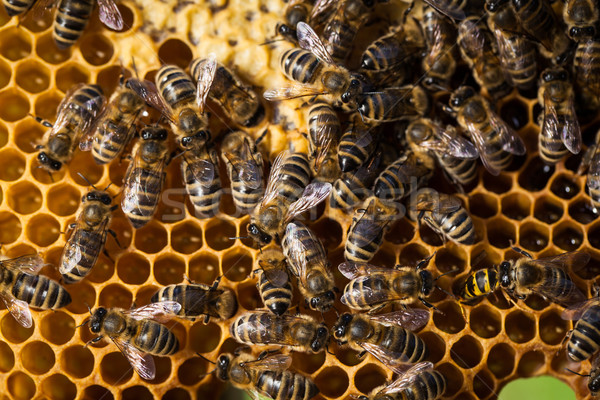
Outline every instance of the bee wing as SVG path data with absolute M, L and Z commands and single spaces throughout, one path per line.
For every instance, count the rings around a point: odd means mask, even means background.
M 457 20 L 462 20 L 466 18 L 466 14 L 464 10 L 462 10 L 458 4 L 462 4 L 461 3 L 448 0 L 425 0 L 423 1 L 440 13 L 452 19 Z
M 400 351 L 392 351 L 381 346 L 377 344 L 366 342 L 358 342 L 360 346 L 366 350 L 381 362 L 382 364 L 395 371 L 404 371 L 406 366 L 408 362 L 408 357 Z
M 340 300 L 344 305 L 349 305 L 348 299 L 353 298 L 359 298 L 366 304 L 373 305 L 393 301 L 405 299 L 407 297 L 399 297 L 394 289 L 388 286 L 383 284 L 375 289 L 368 287 L 365 285 L 359 285 L 372 278 L 369 276 L 360 276 L 353 280 L 355 283 L 350 290 L 347 286 Z
M 287 245 L 283 250 L 288 261 L 288 265 L 292 273 L 299 278 L 304 286 L 306 283 L 306 270 L 308 263 L 306 255 L 308 254 L 308 250 L 303 241 L 299 237 L 299 228 L 297 224 L 293 223 L 289 223 L 286 228 L 285 239 Z
M 280 288 L 284 286 L 288 283 L 289 279 L 288 274 L 284 270 L 276 268 L 269 268 L 263 270 L 268 281 L 275 286 Z
M 378 267 L 371 264 L 365 263 L 343 262 L 338 266 L 338 270 L 348 279 L 356 279 L 363 276 L 367 276 L 373 273 L 387 273 L 392 270 L 388 268 Z
M 316 134 L 316 140 L 315 147 L 316 145 L 315 166 L 315 170 L 319 170 L 323 161 L 328 153 L 331 146 L 334 141 L 334 136 L 337 129 L 336 127 L 329 124 L 325 123 L 325 118 L 321 115 L 319 115 L 316 122 L 319 128 Z
M 304 22 L 299 22 L 296 29 L 297 31 L 298 42 L 300 47 L 311 52 L 323 62 L 332 65 L 336 64 L 322 42 L 314 30 L 309 25 Z
M 49 12 L 51 8 L 52 8 L 59 2 L 56 0 L 36 0 L 29 12 L 31 14 L 34 21 L 39 21 L 43 19 L 46 12 Z
M 0 293 L 0 297 L 4 302 L 7 308 L 11 314 L 20 325 L 26 328 L 32 327 L 33 323 L 31 312 L 30 312 L 28 303 L 24 301 L 16 299 L 13 295 L 5 292 Z
M 196 101 L 201 113 L 203 112 L 206 104 L 206 100 L 214 79 L 216 73 L 217 67 L 216 55 L 214 53 L 210 53 L 207 58 L 203 60 L 199 70 L 197 86 L 196 97 Z
M 277 187 L 279 182 L 279 178 L 284 162 L 290 154 L 287 150 L 280 153 L 273 162 L 265 191 L 261 205 L 263 206 L 267 204 L 273 200 L 277 195 Z
M 549 91 L 544 91 L 544 114 L 542 126 L 542 134 L 553 139 L 560 139 L 568 150 L 575 154 L 579 153 L 581 149 L 581 143 L 582 141 L 580 128 L 576 114 L 573 96 L 571 95 L 567 101 L 568 112 L 559 114 L 555 102 L 550 99 Z
M 445 214 L 450 213 L 456 211 L 462 207 L 462 203 L 457 197 L 441 194 L 437 195 L 429 196 L 420 195 L 418 196 L 415 210 L 422 211 L 431 211 Z
M 456 128 L 450 125 L 448 125 L 445 129 L 437 128 L 436 131 L 437 140 L 432 140 L 421 142 L 421 146 L 431 150 L 433 150 L 459 158 L 473 159 L 478 157 L 478 152 L 475 146 L 468 140 L 456 132 Z
M 159 193 L 164 180 L 160 179 L 143 179 L 143 175 L 139 173 L 134 175 L 127 175 L 124 187 L 130 189 L 124 191 L 123 198 L 121 203 L 123 212 L 128 213 L 136 209 L 143 214 L 147 212 L 139 208 L 140 204 L 139 197 L 148 193 Z M 167 162 L 166 158 L 164 158 L 152 165 L 151 170 L 147 175 L 155 175 L 162 176 Z M 142 161 L 140 157 L 134 157 L 132 162 L 133 164 L 128 171 L 133 171 L 137 169 L 146 169 L 146 167 L 142 165 Z
M 408 370 L 397 379 L 387 386 L 380 392 L 377 394 L 387 394 L 396 393 L 406 389 L 412 385 L 415 380 L 423 371 L 432 369 L 434 365 L 430 362 L 422 362 L 416 364 Z
M 160 95 L 156 86 L 154 83 L 147 80 L 143 80 L 134 78 L 129 78 L 127 83 L 132 90 L 150 106 L 157 110 L 171 121 L 173 121 L 173 117 L 171 109 L 164 101 Z
M 599 147 L 595 146 L 594 145 L 595 149 L 590 153 L 592 153 L 590 157 L 589 164 L 589 168 L 587 176 L 587 180 L 586 184 L 588 188 L 592 190 L 600 188 L 600 154 Z
M 167 322 L 175 316 L 182 308 L 181 304 L 175 301 L 162 301 L 160 302 L 152 303 L 135 309 L 123 311 L 123 314 L 129 315 L 132 318 L 138 320 L 151 319 L 160 323 Z
M 586 266 L 591 258 L 589 254 L 583 251 L 574 251 L 552 256 L 546 257 L 535 260 L 535 262 L 542 265 L 546 267 L 551 267 L 565 269 L 571 268 L 572 270 L 577 271 Z
M 589 307 L 593 305 L 598 304 L 599 300 L 598 296 L 581 302 L 571 305 L 564 310 L 561 315 L 561 318 L 565 320 L 579 320 L 583 314 Z
M 317 205 L 327 198 L 331 192 L 332 186 L 330 183 L 324 182 L 315 182 L 306 186 L 304 191 L 299 199 L 290 205 L 284 219 L 284 223 L 291 221 L 295 216 L 299 215 Z
M 403 310 L 379 315 L 371 316 L 372 320 L 381 324 L 390 326 L 393 325 L 397 325 L 412 331 L 416 330 L 426 325 L 429 321 L 430 314 L 429 310 L 419 309 L 411 309 L 410 308 Z
M 490 124 L 499 134 L 503 149 L 508 152 L 517 155 L 523 155 L 527 152 L 523 141 L 513 129 L 494 112 L 489 109 L 489 116 Z
M 277 89 L 273 89 L 265 91 L 263 95 L 266 100 L 271 101 L 286 100 L 293 99 L 301 97 L 322 95 L 326 93 L 313 87 L 307 85 L 299 84 L 294 85 Z
M 237 171 L 239 179 L 248 187 L 252 189 L 257 189 L 261 187 L 262 183 L 262 175 L 260 166 L 256 163 L 251 154 L 246 142 L 242 150 L 242 156 L 240 157 L 232 153 L 224 153 L 225 157 L 229 160 L 235 170 Z
M 574 283 L 569 279 L 562 279 L 558 280 L 554 280 L 551 284 L 546 284 L 542 286 L 537 286 L 532 288 L 532 291 L 559 304 L 566 306 L 584 301 L 586 297 Z M 557 295 L 558 292 L 561 295 Z
M 240 318 L 236 321 L 235 325 L 237 332 L 243 332 L 250 337 L 259 338 L 260 343 L 266 344 L 297 345 L 297 343 L 292 335 L 291 335 L 284 329 L 278 329 L 275 327 L 289 327 L 296 323 L 306 321 L 302 318 L 294 315 L 288 314 L 278 316 L 266 311 L 264 312 L 253 312 L 252 314 L 264 314 L 270 322 L 269 324 L 264 324 L 260 322 L 263 318 L 259 317 L 251 323 L 247 321 L 239 324 Z
M 337 0 L 317 0 L 313 7 L 309 20 L 311 21 L 317 21 L 321 20 L 325 18 L 333 11 L 334 7 L 338 3 Z
M 216 167 L 211 161 L 204 159 L 201 160 L 191 161 L 188 164 L 194 179 L 196 181 L 203 187 L 208 188 L 212 185 L 215 175 L 215 171 Z
M 258 370 L 263 370 L 277 371 L 286 370 L 291 366 L 292 360 L 291 355 L 280 354 L 274 354 L 262 359 L 248 362 L 244 363 L 253 369 Z
M 133 368 L 139 375 L 142 379 L 150 380 L 155 379 L 156 371 L 154 360 L 150 354 L 144 353 L 132 345 L 131 343 L 124 340 L 119 337 L 110 336 L 110 338 L 127 359 Z
M 490 163 L 489 154 L 487 150 L 486 145 L 482 136 L 476 126 L 469 121 L 467 124 L 467 129 L 471 135 L 471 137 L 477 149 L 482 162 L 484 166 L 488 171 L 491 174 L 495 176 L 499 175 L 500 170 L 495 167 Z
M 489 39 L 486 31 L 482 29 L 477 20 L 469 19 L 461 22 L 458 27 L 458 31 L 459 45 L 470 57 L 474 54 L 480 54 L 486 46 Z
M 112 29 L 119 31 L 123 29 L 123 19 L 119 10 L 113 0 L 98 0 L 99 14 L 99 18 L 103 24 Z
M 0 260 L 0 265 L 10 270 L 24 272 L 36 275 L 41 270 L 44 265 L 44 260 L 37 254 L 34 255 L 26 255 L 11 259 Z

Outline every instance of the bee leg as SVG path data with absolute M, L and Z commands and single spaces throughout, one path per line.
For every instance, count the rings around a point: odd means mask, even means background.
M 209 290 L 213 291 L 217 289 L 223 276 L 222 274 L 221 276 L 217 277 L 213 283 Z
M 261 141 L 265 138 L 267 133 L 269 132 L 267 128 L 265 128 L 265 129 L 255 141 L 255 147 L 257 147 Z
M 205 325 L 209 323 L 210 319 L 210 317 L 207 313 L 204 318 L 204 321 L 203 322 Z
M 114 259 L 113 259 L 105 248 L 103 249 L 103 253 L 113 264 L 115 263 Z
M 435 311 L 441 313 L 443 316 L 444 314 L 444 313 L 432 304 L 423 299 L 420 299 L 420 300 L 426 307 L 431 308 Z
M 426 268 L 432 258 L 435 256 L 436 252 L 433 253 L 433 254 L 422 260 L 417 264 L 416 269 L 418 270 Z
M 188 275 L 184 273 L 183 276 L 184 280 L 188 282 L 189 284 L 193 284 L 194 282 L 190 279 Z
M 86 348 L 89 345 L 99 342 L 101 339 L 102 341 L 103 336 L 99 336 L 97 337 L 92 339 L 88 341 L 85 345 Z
M 30 114 L 36 121 L 45 127 L 49 128 L 53 128 L 53 124 L 48 121 L 36 116 L 34 116 Z
M 388 304 L 384 303 L 370 309 L 367 313 L 368 314 L 374 314 L 381 310 L 383 308 Z
M 361 352 L 357 355 L 357 358 L 361 359 L 366 355 L 367 351 L 365 350 Z
M 117 236 L 115 231 L 111 229 L 108 229 L 108 233 L 112 236 L 120 249 L 124 249 L 124 248 L 120 243 Z M 114 206 L 117 207 L 119 206 Z
M 533 258 L 529 253 L 522 249 L 513 245 L 515 244 L 511 241 L 510 244 L 511 248 L 516 252 L 525 256 L 531 259 Z

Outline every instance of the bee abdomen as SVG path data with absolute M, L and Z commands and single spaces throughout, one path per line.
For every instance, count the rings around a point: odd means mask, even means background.
M 476 160 L 470 159 L 461 159 L 446 155 L 439 157 L 437 157 L 439 161 L 444 167 L 446 172 L 454 179 L 462 185 L 468 185 L 474 181 L 477 177 L 477 164 Z
M 413 380 L 412 384 L 409 385 L 400 393 L 403 400 L 432 400 L 440 398 L 445 391 L 446 387 L 446 381 L 443 375 L 439 372 L 435 370 L 424 370 Z
M 185 162 L 182 163 L 183 174 L 185 178 L 186 185 L 186 189 L 195 208 L 196 217 L 201 218 L 209 218 L 216 215 L 219 211 L 220 199 L 223 192 L 220 179 L 218 175 L 218 170 L 215 171 L 215 176 L 209 186 L 204 186 L 202 182 L 198 182 L 195 178 L 192 169 L 192 165 Z
M 29 9 L 34 3 L 34 1 L 30 0 L 23 1 L 19 0 L 3 0 L 4 7 L 9 17 L 12 17 L 23 13 Z
M 233 338 L 239 342 L 247 344 L 266 344 L 271 342 L 271 334 L 275 335 L 274 330 L 288 328 L 279 324 L 274 323 L 273 318 L 269 313 L 249 313 L 238 318 L 230 325 L 230 332 Z M 253 330 L 248 327 L 253 326 L 261 326 L 265 328 L 259 330 Z
M 272 312 L 277 315 L 281 315 L 285 313 L 291 305 L 292 295 L 292 288 L 288 280 L 283 287 L 278 287 L 272 284 L 267 278 L 264 273 L 261 273 L 259 277 L 258 284 L 259 292 L 265 306 Z
M 475 243 L 475 233 L 472 219 L 466 210 L 462 206 L 461 208 L 448 214 L 434 214 L 433 218 L 443 232 L 447 235 L 449 239 L 461 244 L 469 245 Z
M 71 298 L 68 292 L 58 283 L 44 276 L 19 273 L 16 278 L 12 291 L 13 296 L 20 300 L 24 301 L 30 305 L 42 309 L 56 309 L 64 307 L 71 303 Z
M 166 327 L 158 323 L 151 320 L 146 320 L 141 322 L 138 333 L 133 340 L 136 347 L 148 353 L 161 356 L 175 354 L 179 349 L 179 343 L 175 335 Z
M 94 4 L 94 0 L 62 0 L 59 5 L 56 13 L 54 25 L 53 34 L 57 47 L 64 49 L 69 47 L 77 41 L 83 32 L 87 24 L 93 9 Z
M 326 48 L 334 61 L 342 63 L 345 61 L 349 51 L 352 47 L 352 43 L 357 33 L 357 27 L 353 24 L 346 23 L 342 20 L 335 18 L 333 18 L 327 25 L 323 32 L 323 41 Z
M 496 271 L 492 269 L 484 269 L 476 272 L 468 277 L 465 283 L 463 296 L 467 299 L 473 299 L 490 293 L 497 288 L 498 283 Z
M 286 159 L 281 171 L 279 188 L 280 188 L 279 194 L 290 202 L 296 201 L 300 197 L 303 192 L 305 187 L 309 184 L 311 175 L 309 163 L 306 155 L 302 153 L 293 153 Z
M 111 120 L 101 126 L 96 134 L 97 140 L 94 140 L 92 150 L 93 157 L 96 163 L 101 165 L 109 163 L 117 157 L 123 150 L 126 145 L 135 133 L 135 125 L 128 127 L 124 127 L 120 126 Z
M 311 379 L 302 375 L 286 370 L 282 371 L 265 371 L 261 372 L 257 379 L 256 386 L 263 393 L 276 400 L 309 400 L 318 394 L 319 390 Z
M 376 179 L 373 187 L 373 191 L 376 196 L 383 199 L 392 199 L 399 200 L 406 196 L 410 190 L 410 184 L 404 182 L 410 182 L 410 177 L 406 176 L 400 169 L 401 165 L 392 165 L 381 173 Z
M 358 204 L 366 198 L 368 194 L 368 189 L 362 185 L 362 182 L 355 180 L 353 174 L 349 176 L 345 176 L 340 179 L 337 179 L 334 183 L 330 198 L 330 206 L 333 208 L 339 208 L 345 210 L 351 209 L 357 204 Z
M 83 229 L 76 229 L 66 243 L 61 260 L 61 264 L 69 264 L 79 258 L 77 265 L 67 273 L 62 275 L 65 283 L 72 283 L 77 282 L 87 276 L 95 264 L 99 254 L 104 245 L 106 234 L 101 234 L 96 232 Z
M 239 211 L 245 214 L 249 214 L 260 202 L 264 193 L 264 187 L 262 184 L 257 188 L 252 188 L 248 186 L 240 180 L 238 172 L 230 165 L 228 165 L 232 191 L 232 196 L 235 204 Z
M 581 318 L 576 324 L 567 345 L 567 352 L 570 358 L 575 361 L 580 362 L 589 359 L 600 347 L 600 305 L 593 305 L 585 311 Z
M 301 83 L 313 83 L 317 76 L 318 71 L 322 68 L 322 63 L 309 51 L 301 49 L 293 48 L 282 53 L 280 60 L 283 72 L 288 78 Z
M 375 287 L 379 285 L 384 285 L 386 284 L 379 279 L 370 278 L 362 282 L 360 282 L 353 280 L 346 285 L 342 296 L 343 302 L 353 309 L 360 310 L 368 310 L 372 308 L 372 306 L 369 301 L 365 298 L 365 290 L 369 290 L 371 287 Z M 358 297 L 354 295 L 358 293 Z
M 367 262 L 371 260 L 383 242 L 383 228 L 378 235 L 373 238 L 366 238 L 361 234 L 356 232 L 356 229 L 351 228 L 345 246 L 344 255 L 346 260 L 350 262 Z
M 538 141 L 539 154 L 541 159 L 546 163 L 555 164 L 559 162 L 568 152 L 568 149 L 564 145 L 561 139 L 548 137 L 541 132 L 539 136 Z
M 172 108 L 176 108 L 194 101 L 196 96 L 196 88 L 190 77 L 179 67 L 172 65 L 164 65 L 158 72 L 155 79 L 158 89 L 165 102 Z
M 131 190 L 126 186 L 124 190 L 125 192 L 123 198 L 136 203 L 134 205 L 126 205 L 127 212 L 125 213 L 132 224 L 136 229 L 141 227 L 148 223 L 154 214 L 159 200 L 159 195 L 162 189 L 162 183 L 164 177 L 164 173 L 159 175 L 149 170 L 142 168 L 137 168 L 131 171 L 130 176 L 139 177 L 140 187 L 144 188 L 153 186 L 150 182 L 157 181 L 161 182 L 156 193 L 146 191 L 137 193 L 132 197 L 128 192 Z
M 383 327 L 384 331 L 382 339 L 380 343 L 382 347 L 387 349 L 392 353 L 396 353 L 403 354 L 404 358 L 400 361 L 408 363 L 416 363 L 426 358 L 428 354 L 428 350 L 424 341 L 418 336 L 416 334 L 398 326 L 392 327 Z

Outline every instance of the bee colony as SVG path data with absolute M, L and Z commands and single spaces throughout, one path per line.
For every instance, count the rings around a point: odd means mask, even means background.
M 199 207 L 188 197 L 180 167 L 184 153 L 165 166 L 166 178 L 156 213 L 135 230 L 120 206 L 113 209 L 105 249 L 86 276 L 62 281 L 72 300 L 68 306 L 56 311 L 33 310 L 31 327 L 24 327 L 5 309 L 0 310 L 0 384 L 7 398 L 94 399 L 181 399 L 216 398 L 224 386 L 212 372 L 215 362 L 243 345 L 233 339 L 229 327 L 248 311 L 264 308 L 257 286 L 260 274 L 252 275 L 260 258 L 269 259 L 271 246 L 260 250 L 248 233 L 249 215 L 239 215 L 231 192 L 222 192 L 218 212 L 207 209 L 207 218 L 195 218 Z M 118 89 L 123 66 L 135 77 L 153 82 L 162 65 L 171 64 L 188 71 L 191 60 L 211 55 L 259 95 L 264 117 L 244 131 L 259 142 L 260 156 L 269 167 L 281 151 L 308 152 L 309 107 L 298 100 L 268 102 L 263 96 L 277 101 L 276 89 L 290 86 L 280 67 L 279 54 L 296 46 L 288 41 L 275 41 L 275 26 L 282 22 L 286 4 L 279 0 L 178 2 L 141 0 L 117 2 L 124 26 L 118 31 L 103 26 L 96 7 L 81 38 L 72 47 L 58 49 L 53 37 L 53 12 L 13 19 L 0 6 L 0 241 L 3 255 L 10 259 L 39 253 L 46 263 L 39 274 L 61 281 L 59 269 L 71 224 L 77 223 L 82 199 L 93 186 L 109 192 L 111 206 L 120 204 L 133 145 L 111 163 L 99 165 L 89 151 L 76 151 L 71 161 L 50 174 L 40 167 L 38 146 L 48 128 L 31 116 L 54 123 L 64 94 L 79 83 L 98 84 L 107 98 Z M 574 283 L 588 298 L 600 269 L 600 226 L 586 188 L 586 175 L 577 173 L 586 148 L 594 143 L 599 125 L 590 117 L 580 117 L 584 148 L 577 155 L 563 154 L 555 165 L 544 165 L 538 150 L 538 116 L 543 109 L 538 100 L 537 85 L 521 90 L 503 87 L 490 71 L 465 83 L 482 86 L 496 113 L 516 130 L 523 143 L 511 143 L 515 159 L 490 161 L 489 171 L 503 170 L 496 177 L 479 163 L 475 179 L 463 193 L 437 169 L 426 186 L 459 198 L 472 219 L 474 238 L 444 240 L 426 224 L 402 217 L 387 226 L 381 245 L 369 263 L 379 267 L 414 266 L 432 256 L 426 268 L 445 291 L 458 296 L 471 272 L 523 257 L 510 247 L 514 244 L 537 258 L 578 250 L 592 256 L 585 267 L 567 270 Z M 587 379 L 566 370 L 589 374 L 590 362 L 577 363 L 567 358 L 563 339 L 576 323 L 561 318 L 564 307 L 534 295 L 514 305 L 500 287 L 495 293 L 466 306 L 442 290 L 434 289 L 425 301 L 436 308 L 424 317 L 425 326 L 416 332 L 429 351 L 426 358 L 446 380 L 445 399 L 494 399 L 505 384 L 518 377 L 553 375 L 569 384 L 580 399 L 590 395 Z M 353 213 L 331 207 L 327 200 L 303 215 L 302 221 L 323 244 L 338 291 L 332 309 L 323 313 L 303 304 L 307 289 L 294 280 L 289 319 L 297 302 L 305 319 L 318 326 L 322 323 L 331 331 L 328 347 L 321 343 L 316 352 L 292 352 L 290 370 L 311 378 L 324 399 L 364 395 L 398 377 L 372 354 L 336 344 L 333 326 L 350 308 L 339 302 L 351 272 L 337 267 L 348 259 L 363 261 L 361 254 L 346 251 Z M 151 380 L 143 380 L 109 338 L 85 345 L 97 335 L 89 330 L 90 309 L 117 307 L 125 309 L 146 306 L 158 290 L 168 285 L 193 282 L 210 286 L 219 278 L 218 289 L 232 290 L 239 304 L 225 318 L 172 319 L 165 323 L 180 344 L 174 355 L 153 357 L 157 371 Z M 378 5 L 357 35 L 356 46 L 346 64 L 354 71 L 367 44 L 388 31 L 389 23 L 401 21 L 407 4 L 393 0 Z M 218 100 L 209 99 L 210 129 L 221 149 L 223 135 L 238 128 L 220 108 Z M 442 105 L 449 105 L 450 93 L 439 90 L 429 101 L 430 115 L 443 115 Z M 456 89 L 474 65 L 464 53 L 450 87 Z M 224 160 L 217 154 L 221 187 L 228 188 L 230 183 Z M 353 121 L 344 116 L 340 130 L 351 124 L 370 123 L 376 109 Z M 146 106 L 150 115 L 138 118 L 151 127 L 162 115 Z M 421 2 L 406 17 L 408 25 L 422 19 Z M 378 155 L 389 165 L 400 156 L 392 150 Z M 467 32 L 477 32 L 479 21 L 466 19 Z M 178 147 L 170 128 L 167 140 L 171 152 Z M 562 38 L 543 45 L 558 52 Z M 540 64 L 535 71 L 535 83 L 547 64 Z M 258 358 L 261 348 L 254 352 L 251 360 Z M 471 42 L 460 48 L 466 54 Z M 447 112 L 443 121 L 453 121 Z M 370 106 L 363 101 L 361 112 Z

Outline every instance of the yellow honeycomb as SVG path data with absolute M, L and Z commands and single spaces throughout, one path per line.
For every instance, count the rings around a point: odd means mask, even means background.
M 271 37 L 285 5 L 279 0 L 215 0 L 200 2 L 140 0 L 118 3 L 127 27 L 121 32 L 108 31 L 99 23 L 96 12 L 79 43 L 70 50 L 57 50 L 51 37 L 51 15 L 40 21 L 9 19 L 0 6 L 0 243 L 9 258 L 40 251 L 48 263 L 42 273 L 59 280 L 56 268 L 66 238 L 62 233 L 73 220 L 81 197 L 88 189 L 79 172 L 99 188 L 113 182 L 112 193 L 117 195 L 128 161 L 97 167 L 90 154 L 78 152 L 71 164 L 52 178 L 37 166 L 35 146 L 45 131 L 28 113 L 53 121 L 57 107 L 65 92 L 77 82 L 95 82 L 109 95 L 117 85 L 122 64 L 129 67 L 133 56 L 140 76 L 151 79 L 162 62 L 186 67 L 191 59 L 214 52 L 220 61 L 233 67 L 244 80 L 258 87 L 271 88 L 285 84 L 276 59 L 283 44 L 258 46 Z M 169 166 L 166 190 L 171 190 L 171 204 L 162 203 L 153 222 L 135 232 L 119 208 L 111 222 L 123 249 L 109 237 L 106 247 L 114 262 L 102 255 L 87 279 L 67 287 L 74 301 L 63 311 L 34 312 L 34 327 L 27 329 L 19 326 L 5 308 L 0 311 L 0 390 L 1 398 L 98 399 L 183 399 L 214 398 L 222 388 L 209 372 L 213 367 L 195 353 L 211 359 L 238 346 L 229 336 L 227 322 L 175 321 L 170 324 L 181 343 L 179 354 L 156 359 L 157 375 L 151 383 L 141 380 L 110 340 L 84 347 L 92 337 L 87 327 L 77 328 L 89 315 L 87 306 L 116 306 L 125 308 L 146 303 L 159 286 L 182 282 L 184 273 L 195 281 L 209 284 L 224 272 L 222 284 L 236 290 L 240 303 L 239 314 L 262 306 L 254 281 L 248 277 L 258 254 L 249 239 L 228 239 L 245 234 L 248 217 L 237 218 L 230 194 L 223 197 L 220 216 L 209 220 L 198 220 L 178 208 L 176 204 L 184 199 L 178 161 Z M 444 245 L 436 234 L 405 219 L 396 222 L 373 261 L 376 265 L 413 264 L 437 250 L 432 267 L 439 274 L 458 268 L 460 273 L 442 278 L 442 286 L 455 291 L 483 249 L 488 256 L 474 267 L 483 268 L 517 255 L 509 248 L 511 241 L 538 257 L 581 248 L 593 255 L 588 267 L 573 276 L 579 286 L 586 289 L 600 272 L 600 227 L 585 191 L 584 178 L 574 174 L 581 157 L 572 157 L 554 167 L 545 167 L 537 156 L 536 93 L 523 97 L 514 92 L 498 104 L 501 116 L 518 127 L 529 149 L 528 156 L 515 160 L 510 170 L 495 178 L 481 169 L 477 186 L 463 199 L 473 217 L 479 241 L 473 246 Z M 551 374 L 568 383 L 581 399 L 587 395 L 586 379 L 569 374 L 564 367 L 587 373 L 590 363 L 579 366 L 567 361 L 561 342 L 572 324 L 560 318 L 561 308 L 532 296 L 521 309 L 494 295 L 465 310 L 466 322 L 455 300 L 438 291 L 430 298 L 440 310 L 420 333 L 430 348 L 430 359 L 449 381 L 445 397 L 453 399 L 493 399 L 504 384 L 518 377 Z M 369 355 L 360 360 L 355 352 L 330 344 L 331 354 L 293 354 L 294 368 L 313 377 L 324 399 L 340 398 L 367 392 L 391 379 L 393 374 Z M 278 105 L 277 118 L 270 105 L 272 124 L 263 149 L 273 156 L 291 140 L 298 151 L 306 147 L 295 127 L 305 126 L 303 112 L 292 103 Z M 320 206 L 309 224 L 323 240 L 333 266 L 342 262 L 349 215 Z M 430 185 L 447 193 L 455 190 L 439 177 Z M 398 13 L 396 1 L 380 9 L 380 14 Z M 586 126 L 584 137 L 592 138 L 598 126 Z M 323 316 L 330 327 L 336 318 L 332 311 Z M 337 285 L 342 289 L 346 281 L 336 270 Z M 221 178 L 226 187 L 229 183 L 222 165 Z

